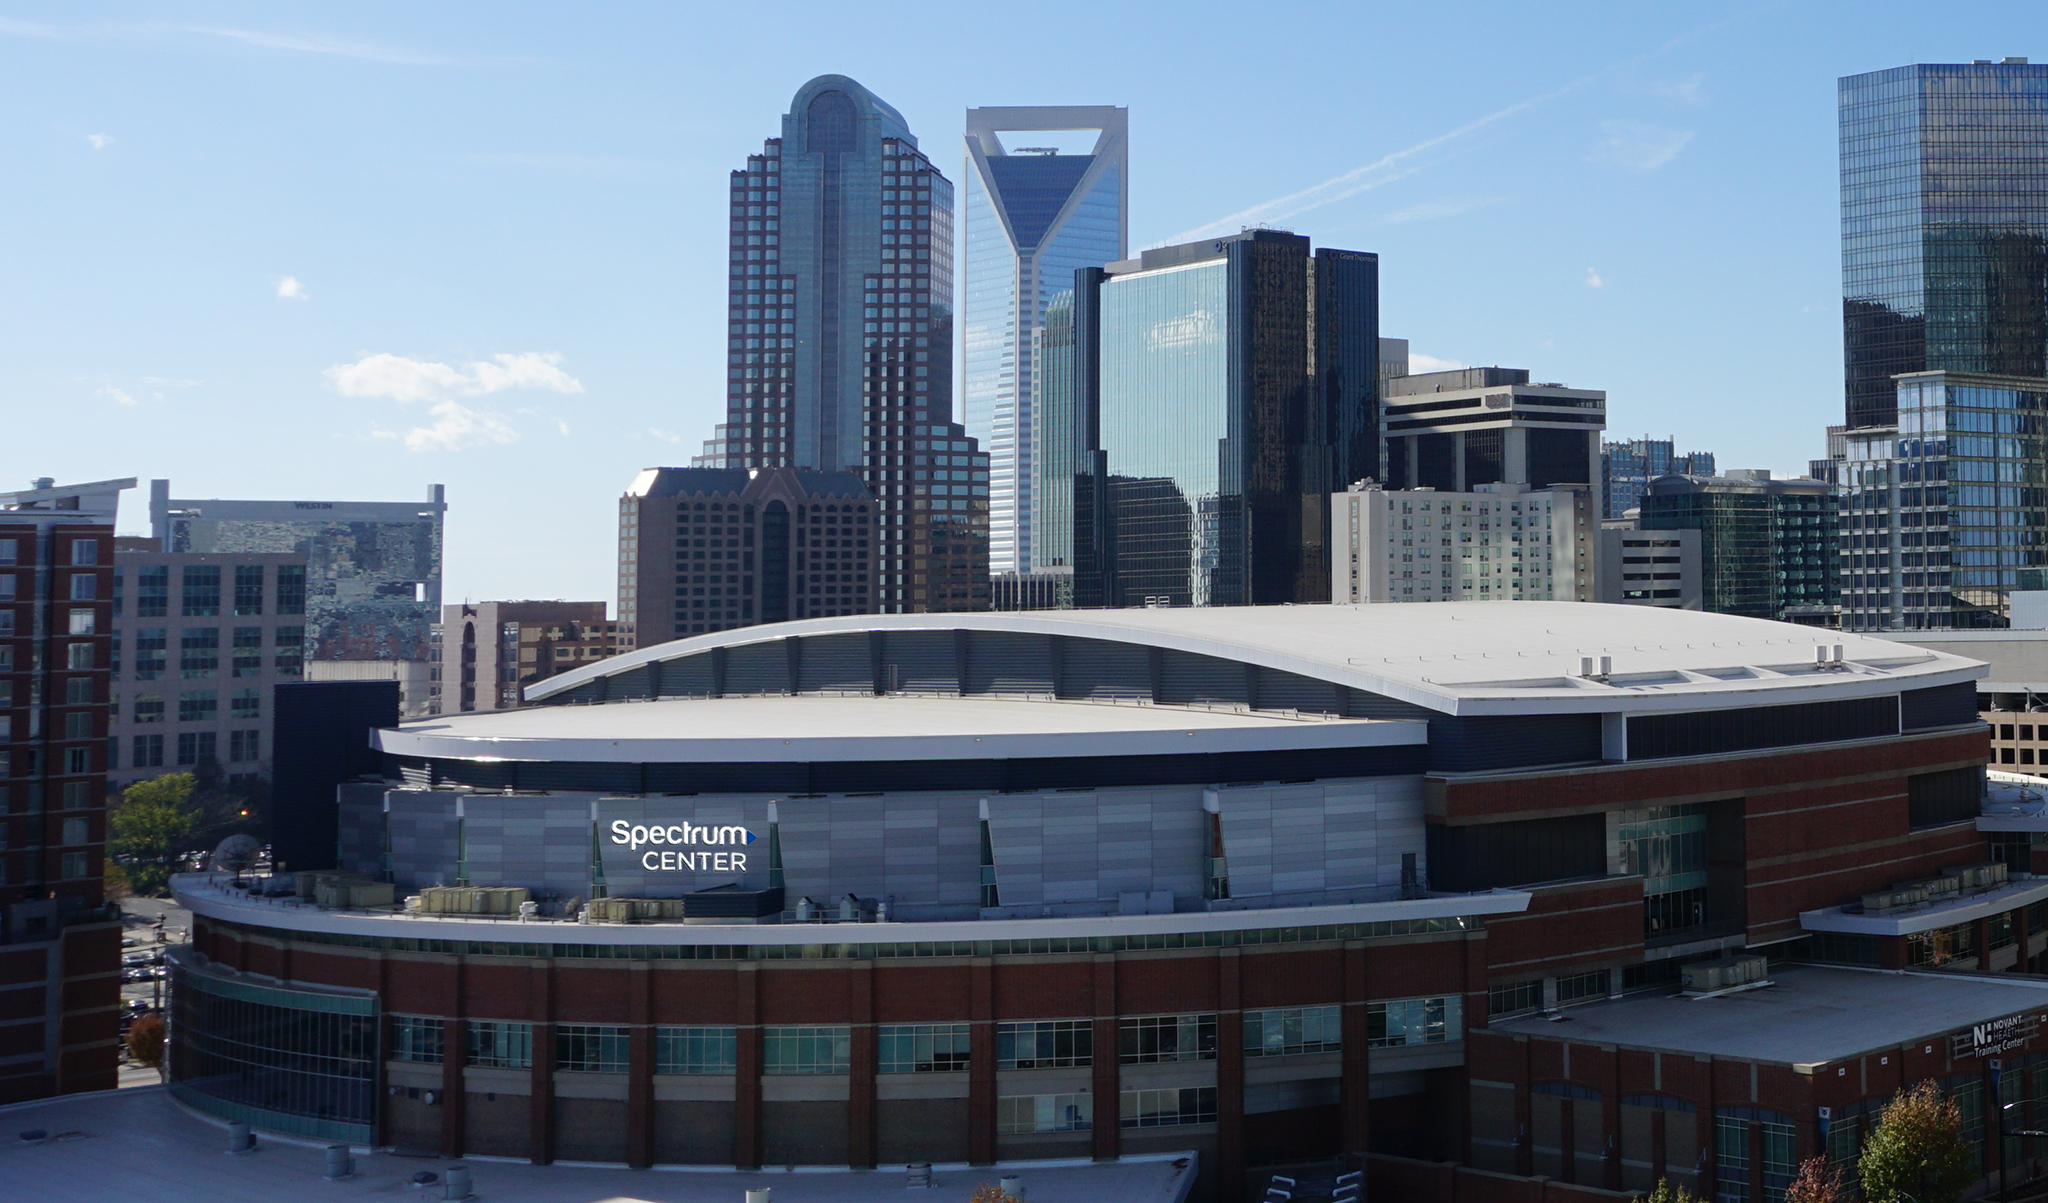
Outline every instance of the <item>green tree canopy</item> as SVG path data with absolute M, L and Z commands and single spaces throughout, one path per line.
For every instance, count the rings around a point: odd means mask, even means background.
M 192 774 L 179 772 L 136 783 L 123 791 L 122 800 L 109 816 L 109 853 L 159 865 L 181 850 L 192 833 L 198 818 L 198 809 L 189 803 L 197 784 Z
M 1972 1148 L 1963 1135 L 1960 1109 L 1931 1079 L 1900 1091 L 1888 1104 L 1864 1146 L 1857 1166 L 1866 1203 L 1902 1203 L 1909 1198 L 1917 1203 L 1956 1203 L 1977 1175 L 1971 1165 Z

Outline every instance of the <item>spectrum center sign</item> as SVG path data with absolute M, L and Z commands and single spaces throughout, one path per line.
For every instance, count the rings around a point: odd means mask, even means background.
M 608 863 L 622 854 L 631 858 L 634 867 L 647 873 L 696 872 L 746 873 L 750 854 L 737 850 L 753 843 L 759 838 L 748 827 L 739 824 L 701 825 L 685 821 L 673 824 L 633 822 L 624 818 L 611 821 L 606 832 Z

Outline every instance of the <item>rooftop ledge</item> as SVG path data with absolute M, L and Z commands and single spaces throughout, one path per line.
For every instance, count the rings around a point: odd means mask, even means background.
M 1879 936 L 1904 936 L 1973 921 L 2048 898 L 2048 877 L 2027 877 L 1990 890 L 1932 902 L 1924 906 L 1878 914 L 1852 912 L 1844 907 L 1825 908 L 1800 913 L 1803 930 Z
M 229 875 L 214 873 L 174 874 L 170 884 L 179 903 L 201 917 L 261 927 L 345 935 L 519 943 L 634 945 L 781 945 L 958 942 L 1182 934 L 1519 914 L 1528 908 L 1532 894 L 1516 889 L 1363 903 L 1169 914 L 908 922 L 736 924 L 700 923 L 584 923 L 568 920 L 406 914 L 395 910 L 322 910 L 293 899 L 253 898 L 228 886 Z

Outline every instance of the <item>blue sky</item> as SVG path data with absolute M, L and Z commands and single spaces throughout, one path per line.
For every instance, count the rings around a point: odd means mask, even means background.
M 1668 434 L 1733 466 L 1800 471 L 1841 409 L 1834 81 L 1839 75 L 1916 62 L 2048 54 L 2039 7 L 2016 3 L 1203 5 L 175 4 L 0 3 L 0 488 L 32 478 L 169 477 L 178 496 L 406 499 L 449 485 L 448 598 L 613 597 L 615 498 L 641 466 L 686 463 L 721 412 L 725 173 L 773 134 L 793 91 L 817 73 L 851 74 L 895 105 L 957 182 L 963 108 L 976 105 L 1113 103 L 1130 107 L 1133 247 L 1263 222 L 1382 256 L 1382 330 L 1438 361 L 1528 366 L 1537 378 L 1609 390 L 1611 435 Z M 143 528 L 145 494 L 131 494 L 124 528 Z

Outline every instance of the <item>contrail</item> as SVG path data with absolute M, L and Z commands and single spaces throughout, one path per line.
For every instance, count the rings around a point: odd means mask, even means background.
M 1162 241 L 1159 245 L 1170 245 L 1210 237 L 1220 233 L 1234 233 L 1245 224 L 1260 220 L 1288 218 L 1390 183 L 1421 170 L 1421 164 L 1397 172 L 1393 169 L 1415 156 L 1518 113 L 1550 101 L 1590 84 L 1605 72 L 1597 72 L 1545 93 L 1516 103 L 1410 147 L 1390 153 L 1377 160 L 1290 195 L 1260 203 Z
M 1238 231 L 1244 225 L 1268 219 L 1286 219 L 1393 182 L 1423 169 L 1423 164 L 1410 165 L 1404 170 L 1394 170 L 1409 159 L 1521 112 L 1543 105 L 1587 86 L 1606 75 L 1644 61 L 1777 4 L 1766 4 L 1667 40 L 1655 48 L 1592 73 L 1553 90 L 1525 99 L 1434 137 L 1300 191 L 1260 203 L 1153 244 L 1157 246 L 1171 245 Z

